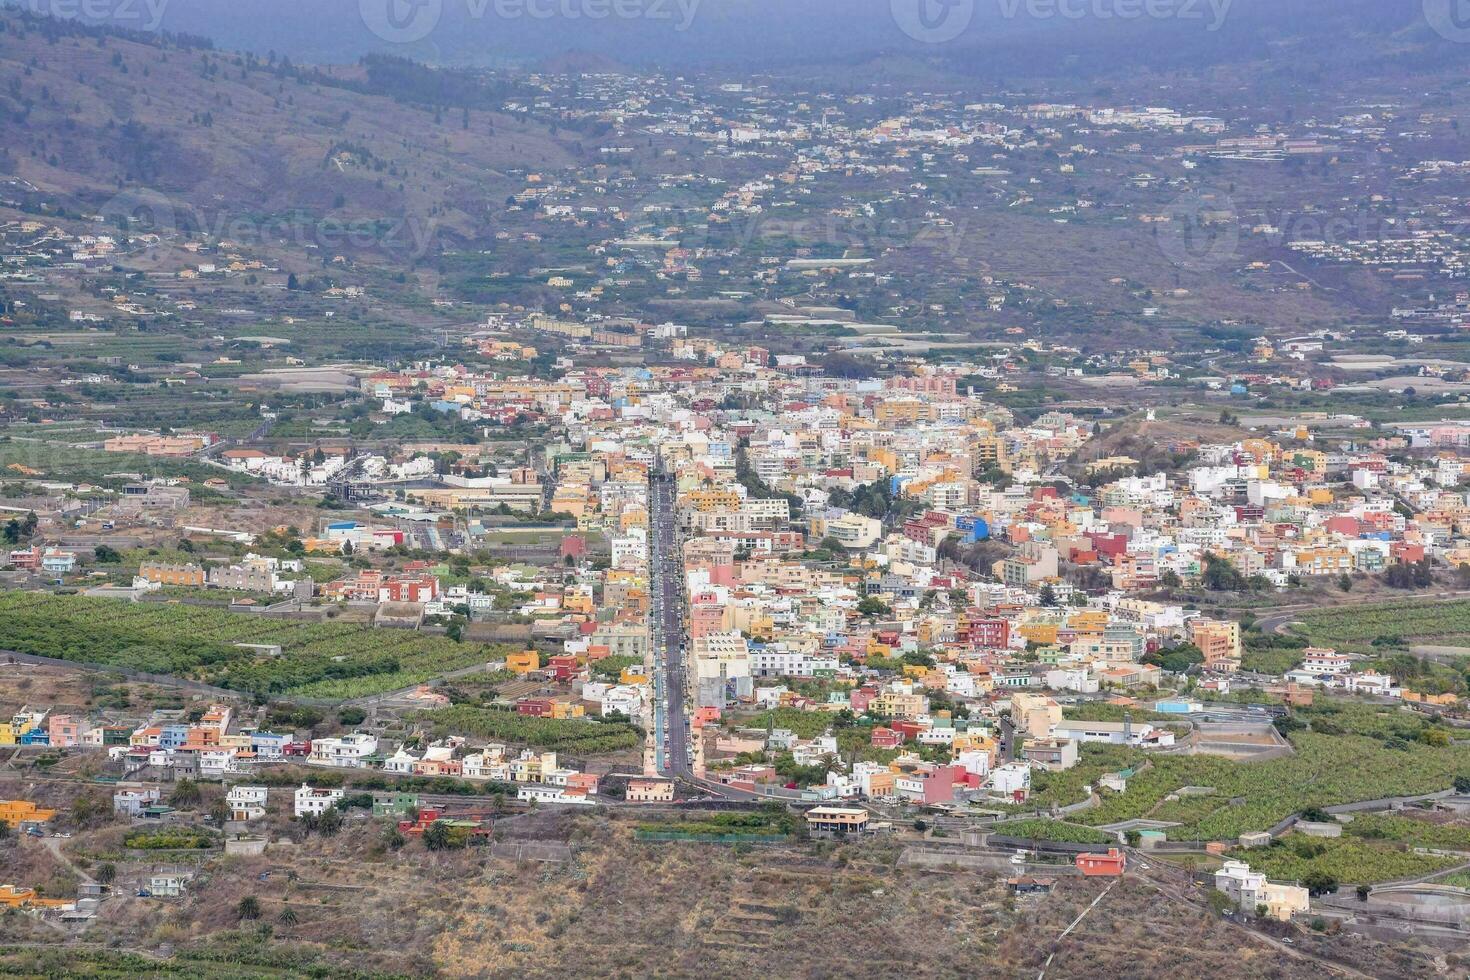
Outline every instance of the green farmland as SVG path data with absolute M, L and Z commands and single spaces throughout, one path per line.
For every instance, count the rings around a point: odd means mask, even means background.
M 119 600 L 25 592 L 0 592 L 0 648 L 72 661 L 179 676 L 253 694 L 338 699 L 369 696 L 427 681 L 446 672 L 503 656 L 499 648 L 465 644 L 408 630 L 381 630 L 354 624 L 308 623 L 234 613 L 220 609 L 168 604 L 135 604 Z M 236 644 L 281 646 L 281 657 L 270 656 Z

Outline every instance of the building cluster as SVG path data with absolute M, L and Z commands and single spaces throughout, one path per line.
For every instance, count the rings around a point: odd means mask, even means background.
M 104 750 L 126 778 L 135 780 L 151 775 L 165 781 L 202 778 L 236 782 L 269 765 L 292 763 L 338 770 L 368 770 L 403 776 L 443 776 L 475 782 L 512 784 L 523 801 L 590 804 L 598 790 L 598 777 L 567 765 L 553 752 L 510 752 L 504 744 L 491 743 L 471 748 L 461 736 L 434 742 L 420 753 L 392 744 L 374 734 L 360 731 L 311 738 L 262 730 L 243 721 L 229 705 L 216 704 L 191 721 L 182 710 L 156 710 L 141 724 L 99 721 L 27 705 L 0 725 L 0 745 Z M 114 798 L 115 808 L 135 817 L 162 803 L 158 792 L 125 788 Z M 528 698 L 504 710 L 539 716 L 537 699 Z M 231 803 L 245 801 L 244 789 L 231 796 Z

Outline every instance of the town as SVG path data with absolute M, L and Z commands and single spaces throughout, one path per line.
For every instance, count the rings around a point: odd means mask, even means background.
M 337 977 L 610 975 L 1150 976 L 1209 969 L 1227 977 L 1464 976 L 1470 908 L 1470 284 L 1466 284 L 1460 51 L 1427 14 L 1402 27 L 1391 55 L 1371 14 L 1336 10 L 1321 29 L 1368 67 L 1281 74 L 1284 54 L 1195 51 L 1137 70 L 1133 23 L 1078 48 L 1057 75 L 1013 67 L 1015 51 L 1055 61 L 1049 41 L 1000 34 L 983 71 L 940 42 L 862 63 L 622 63 L 592 52 L 461 66 L 436 49 L 261 49 L 236 27 L 205 38 L 186 17 L 160 32 L 5 7 L 0 37 L 0 427 L 0 974 L 63 976 Z M 1269 10 L 1232 26 L 1259 37 L 1296 38 Z

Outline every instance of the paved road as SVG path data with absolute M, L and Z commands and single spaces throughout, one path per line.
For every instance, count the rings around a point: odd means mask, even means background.
M 652 632 L 657 678 L 655 731 L 660 773 L 671 777 L 692 779 L 689 746 L 689 727 L 685 704 L 686 680 L 684 609 L 684 586 L 675 525 L 674 490 L 673 480 L 663 473 L 656 473 L 651 483 L 651 551 L 650 555 L 655 612 L 652 623 Z

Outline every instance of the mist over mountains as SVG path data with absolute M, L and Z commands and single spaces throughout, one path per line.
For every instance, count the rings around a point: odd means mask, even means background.
M 1085 75 L 1131 65 L 1158 70 L 1257 60 L 1284 46 L 1310 57 L 1350 55 L 1371 62 L 1401 46 L 1435 48 L 1432 57 L 1463 58 L 1467 45 L 1447 43 L 1428 27 L 1423 0 L 726 0 L 241 0 L 0 0 L 57 17 L 101 13 L 100 21 L 123 28 L 191 33 L 209 37 L 220 47 L 283 54 L 301 62 L 351 62 L 370 52 L 390 52 L 433 64 L 528 67 L 573 50 L 635 67 L 769 69 L 851 62 L 895 54 L 934 60 L 966 75 Z

